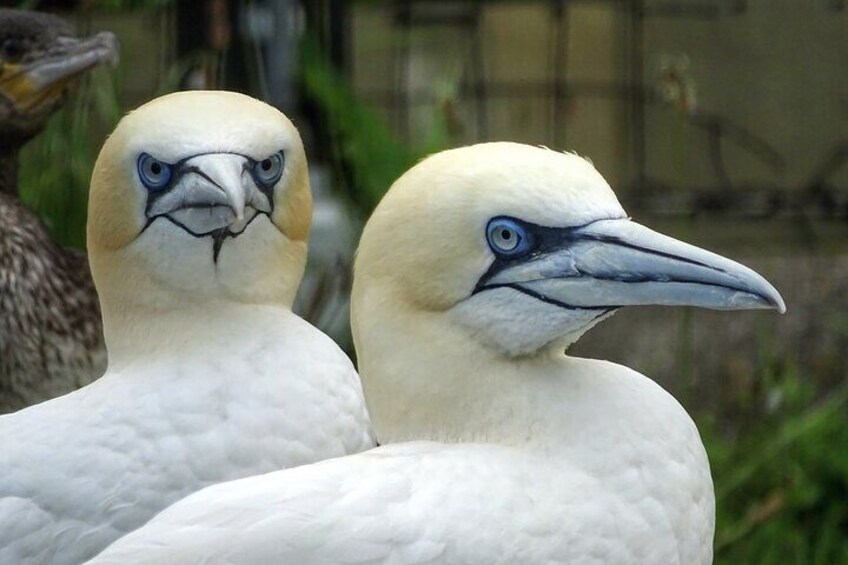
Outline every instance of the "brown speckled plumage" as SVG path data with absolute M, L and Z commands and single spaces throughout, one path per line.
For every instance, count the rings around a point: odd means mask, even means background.
M 62 248 L 52 241 L 43 224 L 14 197 L 0 193 L 0 320 L 0 411 L 6 412 L 57 396 L 91 382 L 105 370 L 105 352 L 102 335 L 99 305 L 86 258 L 82 253 Z
M 63 248 L 53 241 L 42 222 L 17 199 L 17 158 L 20 147 L 29 139 L 42 130 L 51 113 L 61 105 L 64 94 L 43 105 L 23 111 L 16 108 L 12 101 L 0 96 L 0 413 L 12 411 L 69 392 L 94 380 L 105 371 L 106 356 L 101 327 L 99 304 L 85 255 L 77 251 Z M 68 24 L 52 16 L 11 10 L 0 10 L 0 47 L 7 38 L 25 38 L 26 52 L 21 61 L 32 60 L 42 54 L 55 54 L 52 45 L 57 37 L 71 37 L 72 32 Z M 4 54 L 0 51 L 0 63 L 5 63 Z

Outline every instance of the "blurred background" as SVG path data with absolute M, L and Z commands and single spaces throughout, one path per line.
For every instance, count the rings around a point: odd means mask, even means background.
M 309 272 L 297 308 L 352 352 L 347 325 L 348 273 L 360 226 L 393 180 L 422 156 L 444 148 L 488 140 L 513 140 L 573 151 L 592 159 L 632 216 L 652 228 L 734 258 L 762 273 L 784 294 L 787 315 L 654 308 L 624 310 L 585 336 L 570 353 L 616 361 L 649 375 L 674 394 L 697 421 L 710 456 L 718 501 L 716 563 L 848 563 L 848 7 L 845 0 L 683 0 L 423 1 L 169 0 L 32 1 L 0 5 L 54 12 L 75 24 L 81 35 L 109 29 L 122 43 L 120 66 L 93 71 L 42 134 L 25 147 L 20 170 L 21 194 L 62 244 L 83 248 L 87 187 L 93 163 L 103 139 L 124 112 L 157 95 L 185 88 L 225 88 L 249 93 L 279 107 L 295 121 L 307 144 L 316 203 Z

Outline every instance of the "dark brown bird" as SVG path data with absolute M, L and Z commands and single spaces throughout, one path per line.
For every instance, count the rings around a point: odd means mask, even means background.
M 45 226 L 18 198 L 17 172 L 19 149 L 43 129 L 51 115 L 63 104 L 72 86 L 83 73 L 102 63 L 115 63 L 117 56 L 117 42 L 114 34 L 103 32 L 86 39 L 78 39 L 69 23 L 48 14 L 0 8 L 0 412 L 9 412 L 66 393 L 90 382 L 102 374 L 106 363 L 98 301 L 85 256 L 78 251 L 64 248 L 53 241 Z

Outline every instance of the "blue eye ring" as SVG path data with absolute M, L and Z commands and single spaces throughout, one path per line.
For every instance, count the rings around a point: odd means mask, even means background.
M 532 243 L 532 236 L 521 223 L 511 218 L 505 217 L 496 217 L 489 221 L 486 230 L 486 236 L 489 246 L 496 255 L 504 257 L 514 257 L 522 255 L 526 253 L 531 249 Z
M 281 177 L 284 169 L 285 162 L 284 153 L 280 151 L 262 160 L 255 162 L 252 169 L 252 175 L 257 184 L 265 188 L 269 188 L 275 185 Z
M 146 153 L 142 153 L 137 160 L 137 169 L 139 178 L 144 186 L 149 190 L 154 191 L 161 190 L 169 185 L 172 175 L 172 166 L 164 162 L 157 159 Z

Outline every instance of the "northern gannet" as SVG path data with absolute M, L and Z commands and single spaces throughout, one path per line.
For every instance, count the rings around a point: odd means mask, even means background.
M 70 25 L 55 16 L 22 10 L 0 9 L 0 413 L 12 411 L 68 392 L 88 383 L 102 374 L 106 364 L 98 301 L 85 255 L 75 250 L 63 248 L 54 241 L 43 224 L 18 198 L 17 170 L 19 150 L 44 128 L 49 118 L 64 102 L 70 85 L 83 73 L 99 64 L 114 63 L 117 56 L 117 41 L 112 33 L 102 32 L 88 39 L 78 39 Z
M 614 363 L 568 357 L 562 351 L 587 330 L 622 306 L 642 304 L 691 305 L 718 309 L 785 308 L 780 295 L 765 279 L 742 265 L 654 232 L 630 220 L 605 181 L 589 162 L 577 156 L 514 143 L 489 143 L 442 152 L 416 165 L 394 184 L 365 226 L 355 265 L 352 327 L 369 409 L 381 447 L 356 455 L 214 486 L 179 502 L 93 560 L 91 564 L 264 563 L 475 564 L 708 564 L 712 559 L 714 496 L 707 456 L 694 423 L 676 400 L 646 376 Z
M 214 483 L 361 451 L 374 445 L 359 379 L 349 359 L 330 339 L 293 314 L 290 307 L 304 269 L 312 208 L 306 158 L 297 130 L 283 114 L 263 103 L 240 94 L 210 91 L 178 93 L 158 98 L 124 117 L 103 146 L 93 172 L 89 202 L 88 243 L 93 276 L 100 295 L 108 357 L 108 372 L 92 384 L 62 397 L 0 417 L 0 563 L 80 563 L 187 494 Z

